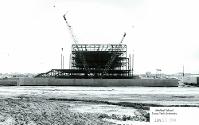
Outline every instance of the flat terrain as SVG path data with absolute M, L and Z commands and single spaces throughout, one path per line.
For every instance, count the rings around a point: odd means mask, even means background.
M 42 86 L 38 87 L 32 86 L 22 87 L 15 86 L 11 87 L 0 87 L 0 125 L 3 124 L 9 125 L 14 124 L 27 124 L 31 125 L 40 124 L 44 124 L 48 125 L 55 124 L 80 124 L 114 124 L 116 123 L 121 124 L 125 124 L 139 122 L 145 122 L 149 121 L 149 107 L 154 106 L 178 106 L 185 107 L 190 106 L 199 107 L 199 88 L 193 87 L 186 88 L 180 87 L 122 87 L 58 87 Z

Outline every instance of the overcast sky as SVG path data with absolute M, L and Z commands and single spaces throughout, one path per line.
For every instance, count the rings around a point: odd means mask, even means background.
M 128 33 L 127 35 L 123 42 L 123 43 L 128 45 L 128 54 L 135 53 L 135 64 L 134 68 L 136 73 L 144 73 L 149 71 L 155 73 L 157 68 L 162 69 L 162 73 L 173 73 L 182 72 L 183 64 L 185 68 L 185 72 L 199 73 L 199 2 L 196 0 L 5 0 L 0 1 L 0 72 L 4 73 L 7 72 L 37 73 L 49 71 L 51 69 L 56 68 L 60 68 L 60 56 L 61 48 L 64 48 L 65 62 L 65 68 L 68 68 L 69 56 L 73 42 L 62 16 L 67 12 L 67 18 L 73 29 L 79 43 L 111 43 L 118 44 L 120 41 L 124 32 Z

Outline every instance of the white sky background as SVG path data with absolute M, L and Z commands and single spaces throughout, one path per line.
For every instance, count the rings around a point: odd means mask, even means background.
M 73 42 L 62 16 L 68 11 L 67 18 L 73 29 L 75 34 L 78 39 L 79 43 L 113 43 L 118 44 L 120 41 L 124 32 L 128 33 L 127 35 L 123 42 L 123 43 L 128 45 L 128 54 L 132 54 L 134 49 L 135 55 L 135 73 L 144 73 L 148 71 L 155 73 L 157 68 L 162 69 L 162 73 L 173 73 L 182 72 L 183 63 L 185 68 L 185 72 L 198 73 L 199 71 L 199 2 L 196 0 L 116 0 L 7 0 L 5 1 L 0 1 L 0 72 L 4 73 L 7 72 L 37 73 L 49 71 L 51 69 L 56 68 L 60 68 L 60 56 L 61 48 L 64 47 L 65 61 L 65 68 L 68 68 L 69 56 Z

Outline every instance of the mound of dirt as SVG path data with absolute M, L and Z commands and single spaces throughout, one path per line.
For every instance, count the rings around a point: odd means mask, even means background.
M 67 109 L 70 107 L 66 104 L 62 103 L 58 103 L 54 101 L 44 100 L 46 99 L 28 98 L 23 98 L 13 99 L 7 98 L 9 99 L 0 99 L 0 124 L 3 125 L 72 125 L 70 124 L 77 125 L 106 125 L 112 124 L 112 123 L 105 121 L 103 121 L 100 117 L 99 119 L 99 115 L 88 113 L 77 113 L 71 112 Z

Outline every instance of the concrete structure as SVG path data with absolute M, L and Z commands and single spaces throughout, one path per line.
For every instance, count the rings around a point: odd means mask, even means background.
M 178 85 L 178 80 L 176 79 L 64 79 L 46 78 L 20 78 L 18 82 L 18 85 L 21 86 L 92 86 L 96 87 L 117 86 L 135 86 L 152 87 L 177 87 Z
M 17 86 L 17 83 L 20 81 L 17 79 L 1 79 L 0 82 L 0 86 Z

